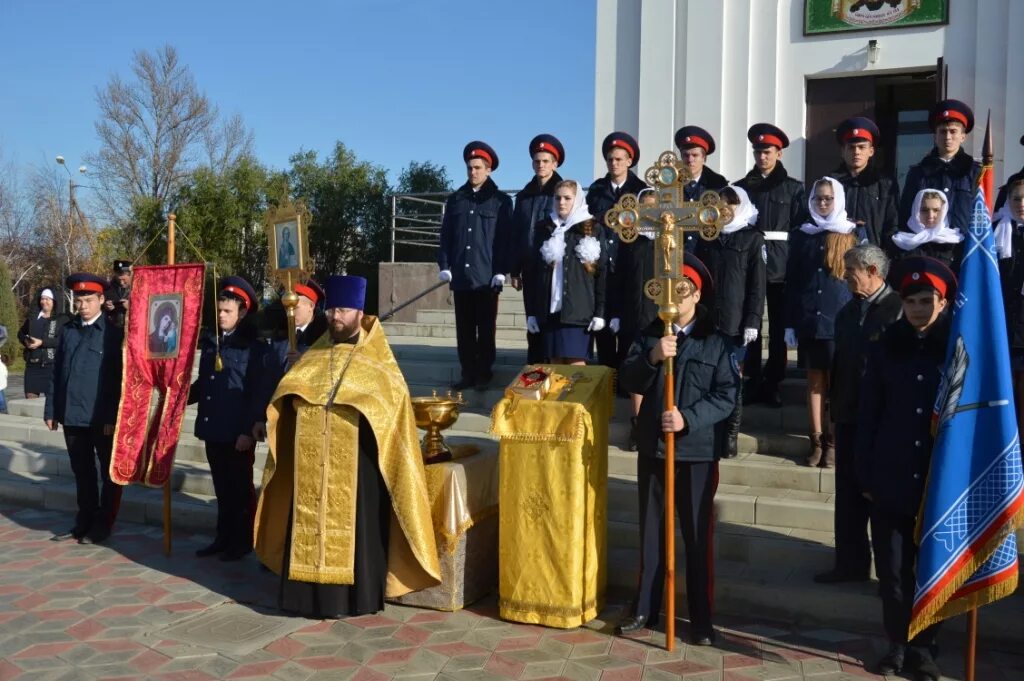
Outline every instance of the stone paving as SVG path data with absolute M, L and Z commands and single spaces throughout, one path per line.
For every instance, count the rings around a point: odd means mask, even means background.
M 192 552 L 209 538 L 196 536 L 176 536 L 174 557 L 164 558 L 159 528 L 121 523 L 106 546 L 50 541 L 54 531 L 67 529 L 71 514 L 0 506 L 0 679 L 173 679 L 266 678 L 290 681 L 329 679 L 561 679 L 616 681 L 685 679 L 689 681 L 849 681 L 881 678 L 864 670 L 864 660 L 873 661 L 883 648 L 882 641 L 858 633 L 794 627 L 750 619 L 723 619 L 715 648 L 690 647 L 680 642 L 672 654 L 663 650 L 659 633 L 624 640 L 609 634 L 624 605 L 612 603 L 602 618 L 581 629 L 559 630 L 500 621 L 493 597 L 455 614 L 390 605 L 382 614 L 337 621 L 317 621 L 281 616 L 274 608 L 276 578 L 251 559 L 231 564 L 193 558 Z M 977 681 L 1006 681 L 1024 678 L 1024 657 L 986 650 L 981 649 Z M 950 672 L 962 665 L 959 651 L 950 649 L 941 661 Z

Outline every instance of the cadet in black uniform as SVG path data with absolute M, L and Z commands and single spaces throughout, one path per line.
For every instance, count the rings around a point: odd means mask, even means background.
M 871 552 L 868 535 L 868 528 L 871 506 L 863 496 L 857 476 L 854 458 L 859 400 L 867 348 L 870 342 L 878 339 L 882 332 L 902 315 L 902 302 L 898 294 L 886 282 L 889 270 L 889 260 L 881 248 L 873 244 L 861 244 L 848 251 L 844 257 L 846 269 L 845 278 L 853 297 L 838 313 L 835 320 L 835 347 L 830 375 L 829 410 L 834 429 L 836 466 L 835 479 L 835 564 L 832 570 L 815 575 L 814 582 L 827 583 L 870 580 Z
M 930 189 L 921 189 L 914 198 L 911 215 L 906 224 L 908 229 L 897 232 L 892 238 L 893 246 L 892 255 L 895 260 L 900 260 L 910 257 L 925 256 L 938 259 L 954 272 L 958 272 L 962 254 L 964 231 L 950 225 L 947 196 L 943 192 Z
M 733 184 L 745 190 L 758 211 L 758 227 L 767 242 L 766 294 L 769 328 L 769 357 L 761 370 L 762 343 L 760 338 L 747 346 L 745 371 L 750 383 L 747 401 L 762 401 L 772 406 L 781 407 L 782 402 L 778 387 L 784 377 L 787 359 L 784 335 L 785 323 L 785 278 L 790 234 L 809 219 L 806 212 L 806 192 L 801 181 L 789 176 L 781 161 L 782 152 L 789 144 L 789 139 L 782 130 L 771 124 L 759 123 L 749 127 L 748 136 L 753 148 L 754 168 L 744 177 Z
M 872 502 L 872 540 L 883 608 L 883 623 L 891 648 L 877 666 L 876 673 L 887 675 L 908 671 L 921 681 L 938 681 L 940 674 L 934 660 L 938 624 L 929 627 L 908 642 L 907 637 L 915 590 L 915 564 L 917 556 L 915 526 L 926 483 L 933 444 L 931 418 L 946 354 L 950 325 L 948 306 L 955 296 L 957 282 L 954 274 L 942 263 L 929 257 L 914 257 L 900 263 L 894 275 L 902 300 L 903 318 L 889 326 L 876 344 L 870 349 L 861 392 L 856 451 L 857 472 L 865 497 Z
M 742 188 L 726 187 L 720 190 L 720 194 L 727 204 L 733 205 L 734 217 L 723 229 L 719 238 L 709 241 L 698 239 L 696 254 L 706 265 L 716 285 L 715 305 L 709 307 L 716 329 L 732 339 L 741 368 L 744 360 L 745 346 L 756 339 L 762 322 L 765 296 L 765 246 L 763 235 L 756 229 L 757 211 Z M 738 436 L 742 418 L 742 380 L 737 387 L 736 405 L 725 423 L 725 441 L 724 458 L 734 458 L 738 451 Z
M 125 316 L 128 309 L 132 278 L 131 262 L 126 260 L 115 260 L 113 264 L 113 277 L 104 293 L 105 299 L 103 309 L 110 320 L 123 329 L 125 322 Z
M 51 431 L 63 426 L 65 440 L 76 484 L 78 510 L 74 526 L 60 537 L 100 543 L 108 538 L 118 511 L 123 488 L 112 481 L 109 474 L 114 432 L 121 393 L 123 331 L 103 314 L 104 292 L 107 282 L 101 277 L 85 273 L 74 273 L 67 278 L 65 286 L 74 293 L 77 314 L 61 331 L 44 409 L 44 420 Z M 99 459 L 101 490 L 97 491 L 96 459 Z
M 461 379 L 452 386 L 460 390 L 476 385 L 477 389 L 485 389 L 492 377 L 492 369 L 496 354 L 495 341 L 498 294 L 505 282 L 504 268 L 512 238 L 512 201 L 490 178 L 491 173 L 498 168 L 499 160 L 495 150 L 481 141 L 472 141 L 464 147 L 463 157 L 466 164 L 468 181 L 447 198 L 441 229 L 438 257 L 439 280 L 449 282 L 454 295 L 458 355 L 461 366 Z
M 1005 204 L 1008 197 L 1008 191 L 1011 186 L 1019 180 L 1024 179 L 1024 166 L 1018 172 L 1014 173 L 1008 177 L 1005 184 L 999 188 L 997 196 L 994 205 L 994 210 L 998 212 Z M 1024 135 L 1019 140 L 1020 145 L 1024 145 Z
M 602 154 L 606 161 L 608 172 L 603 178 L 596 179 L 589 187 L 586 198 L 587 206 L 596 223 L 602 228 L 609 259 L 606 314 L 609 320 L 615 319 L 620 321 L 594 335 L 598 359 L 602 365 L 617 368 L 628 349 L 632 338 L 619 333 L 625 303 L 632 295 L 625 290 L 635 286 L 635 282 L 624 280 L 621 273 L 633 269 L 633 250 L 637 245 L 621 243 L 616 233 L 604 224 L 605 212 L 614 206 L 623 194 L 637 194 L 648 186 L 630 170 L 639 162 L 639 148 L 635 139 L 625 132 L 612 132 L 602 142 Z M 626 332 L 636 332 L 635 328 Z
M 843 185 L 846 199 L 846 208 L 849 219 L 860 227 L 869 242 L 887 249 L 891 247 L 891 236 L 898 228 L 899 188 L 895 178 L 883 173 L 873 160 L 876 141 L 880 140 L 880 132 L 873 120 L 863 117 L 845 119 L 836 129 L 836 137 L 841 149 L 842 161 L 832 176 Z
M 713 154 L 716 148 L 715 140 L 708 131 L 698 126 L 686 125 L 676 131 L 674 138 L 675 145 L 679 149 L 681 160 L 694 178 L 684 186 L 684 198 L 688 201 L 696 201 L 707 190 L 720 190 L 729 184 L 726 178 L 706 166 L 707 157 Z M 687 249 L 693 248 L 700 239 L 696 232 L 685 232 L 685 245 Z
M 565 152 L 562 144 L 554 135 L 540 134 L 531 140 L 529 147 L 534 172 L 534 176 L 516 196 L 513 214 L 513 233 L 516 244 L 509 265 L 505 268 L 512 278 L 513 287 L 524 289 L 524 304 L 530 292 L 525 289 L 526 282 L 532 275 L 527 271 L 533 260 L 532 256 L 545 236 L 536 234 L 535 228 L 538 223 L 546 219 L 554 208 L 553 199 L 555 188 L 562 180 L 556 169 L 564 162 Z M 545 361 L 542 335 L 536 331 L 527 329 L 527 362 L 533 364 Z
M 196 556 L 203 557 L 219 554 L 222 561 L 237 561 L 252 550 L 252 529 L 255 495 L 253 476 L 255 441 L 253 437 L 255 410 L 250 405 L 257 388 L 260 363 L 260 351 L 251 317 L 257 307 L 257 297 L 250 284 L 240 277 L 228 276 L 221 280 L 217 300 L 218 338 L 209 333 L 199 342 L 201 352 L 198 375 L 189 392 L 189 403 L 199 403 L 194 435 L 204 442 L 217 499 L 217 527 L 214 542 L 196 551 Z M 222 366 L 217 368 L 218 355 Z
M 664 336 L 660 320 L 649 327 L 643 337 L 634 342 L 621 369 L 621 382 L 628 391 L 645 395 L 640 413 L 638 473 L 641 532 L 641 577 L 633 615 L 619 624 L 617 633 L 629 633 L 655 624 L 661 611 L 664 586 L 664 437 L 676 437 L 675 498 L 685 550 L 686 589 L 692 642 L 699 646 L 713 643 L 713 502 L 719 479 L 718 462 L 724 447 L 724 423 L 735 403 L 739 373 L 733 345 L 726 336 L 716 331 L 712 319 L 700 302 L 713 299 L 713 283 L 709 272 L 697 257 L 687 251 L 682 269 L 683 279 L 678 300 L 679 314 L 674 325 L 675 335 Z M 678 408 L 664 411 L 664 359 L 675 356 L 673 368 Z
M 844 255 L 852 247 L 865 239 L 864 233 L 847 217 L 843 187 L 838 181 L 830 177 L 825 177 L 814 183 L 808 205 L 812 219 L 793 234 L 789 249 L 786 284 L 787 315 L 786 342 L 789 347 L 797 346 L 799 366 L 807 371 L 807 403 L 810 437 L 810 450 L 805 463 L 812 468 L 821 464 L 831 469 L 835 463 L 834 446 L 826 407 L 830 372 L 834 348 L 834 321 L 838 312 L 850 299 L 852 295 L 844 281 L 845 273 Z
M 969 106 L 958 100 L 948 99 L 936 103 L 930 111 L 929 124 L 933 132 L 935 145 L 931 152 L 909 170 L 903 188 L 900 209 L 900 224 L 904 226 L 914 213 L 914 203 L 917 193 L 923 189 L 934 189 L 944 193 L 949 203 L 949 223 L 951 227 L 965 233 L 969 230 L 974 199 L 977 190 L 981 167 L 962 147 L 974 124 L 974 115 Z

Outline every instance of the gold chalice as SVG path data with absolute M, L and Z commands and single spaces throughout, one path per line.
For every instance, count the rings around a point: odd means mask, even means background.
M 452 460 L 452 454 L 440 432 L 450 427 L 456 422 L 459 416 L 459 407 L 463 405 L 462 393 L 458 393 L 453 397 L 451 390 L 442 398 L 435 389 L 431 397 L 414 397 L 412 401 L 417 427 L 427 431 L 421 442 L 421 451 L 426 464 Z

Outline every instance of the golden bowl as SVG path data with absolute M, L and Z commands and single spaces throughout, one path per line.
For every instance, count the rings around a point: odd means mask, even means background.
M 438 396 L 436 389 L 431 397 L 419 397 L 411 398 L 417 427 L 427 432 L 421 442 L 421 452 L 426 463 L 433 463 L 452 459 L 451 452 L 441 435 L 441 431 L 451 427 L 457 420 L 459 416 L 459 408 L 464 404 L 461 393 L 457 393 L 454 397 L 450 391 L 445 396 Z

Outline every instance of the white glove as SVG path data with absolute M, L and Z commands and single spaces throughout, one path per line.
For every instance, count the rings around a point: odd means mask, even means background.
M 504 286 L 506 278 L 504 274 L 497 274 L 492 277 L 491 283 L 491 287 L 497 287 Z
M 532 316 L 527 316 L 527 329 L 528 333 L 535 334 L 539 334 L 541 331 L 536 317 Z
M 604 329 L 606 324 L 604 319 L 599 317 L 594 317 L 591 321 L 587 328 L 587 331 L 595 333 L 600 331 Z
M 757 339 L 758 335 L 758 330 L 754 328 L 745 328 L 743 331 L 743 345 L 745 346 L 751 343 Z
M 795 329 L 787 328 L 785 332 L 784 338 L 786 346 L 790 348 L 794 348 L 797 347 L 798 343 L 797 337 Z
M 446 270 L 441 270 L 438 274 L 438 280 L 441 282 L 450 282 L 452 279 L 452 275 L 450 270 L 444 269 Z
M 620 318 L 612 318 L 608 324 L 608 328 L 610 329 L 613 334 L 618 334 L 620 329 Z

